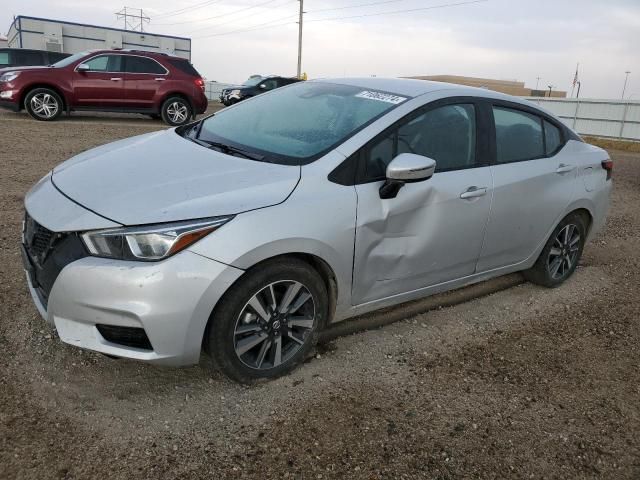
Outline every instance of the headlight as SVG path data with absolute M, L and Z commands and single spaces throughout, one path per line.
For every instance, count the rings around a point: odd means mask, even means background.
M 184 249 L 231 220 L 234 216 L 226 216 L 200 220 L 143 226 L 91 231 L 86 232 L 81 236 L 86 246 L 92 255 L 103 257 L 127 260 L 157 261 L 168 257 Z
M 241 91 L 237 89 L 230 91 L 230 95 L 240 95 Z
M 0 82 L 10 82 L 12 81 L 19 76 L 20 72 L 7 72 L 0 76 Z

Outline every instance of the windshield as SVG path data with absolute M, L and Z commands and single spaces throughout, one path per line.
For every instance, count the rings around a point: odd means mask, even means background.
M 320 82 L 301 82 L 256 97 L 219 112 L 213 116 L 205 119 L 199 129 L 198 138 L 205 142 L 223 143 L 263 155 L 267 161 L 297 165 L 307 163 L 317 158 L 407 98 L 353 86 Z
M 85 52 L 81 52 L 74 54 L 59 61 L 51 65 L 51 67 L 58 68 L 66 67 L 67 66 L 73 63 L 81 58 L 85 56 L 90 52 L 86 51 Z
M 261 82 L 263 78 L 258 76 L 259 77 L 251 77 L 245 81 L 242 85 L 247 86 L 254 86 Z

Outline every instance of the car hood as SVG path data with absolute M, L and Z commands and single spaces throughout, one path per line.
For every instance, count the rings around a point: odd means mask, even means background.
M 235 214 L 281 203 L 292 193 L 300 178 L 300 167 L 266 163 L 228 155 L 207 148 L 185 139 L 172 129 L 134 137 L 105 145 L 85 152 L 65 162 L 54 169 L 51 181 L 61 192 L 75 202 L 108 219 L 126 225 L 138 225 Z
M 7 72 L 12 71 L 36 71 L 49 70 L 53 67 L 43 66 L 17 66 L 13 67 L 8 67 L 0 68 L 0 75 Z

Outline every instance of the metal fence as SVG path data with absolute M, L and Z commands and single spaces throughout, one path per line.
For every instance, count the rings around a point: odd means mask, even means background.
M 572 99 L 565 99 L 530 97 L 529 100 L 552 112 L 579 134 L 628 140 L 640 141 L 640 102 L 628 100 Z
M 219 97 L 222 90 L 223 89 L 228 87 L 232 85 L 230 84 L 222 83 L 210 81 L 205 83 L 205 94 L 209 101 L 219 101 Z

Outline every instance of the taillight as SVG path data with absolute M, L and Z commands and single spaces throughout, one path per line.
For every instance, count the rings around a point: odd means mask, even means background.
M 195 84 L 199 87 L 204 91 L 205 89 L 205 83 L 203 79 L 202 78 L 198 78 L 196 79 L 195 80 Z
M 601 162 L 602 168 L 607 171 L 606 172 L 606 178 L 607 180 L 611 179 L 613 170 L 613 161 L 610 159 Z

